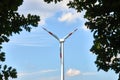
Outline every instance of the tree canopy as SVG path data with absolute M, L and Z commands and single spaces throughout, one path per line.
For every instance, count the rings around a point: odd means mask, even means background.
M 73 8 L 77 10 L 78 12 L 85 11 L 85 13 L 84 17 L 88 20 L 85 24 L 93 33 L 94 40 L 93 43 L 94 43 L 90 50 L 92 53 L 96 54 L 97 57 L 95 63 L 97 66 L 99 71 L 101 69 L 105 71 L 112 70 L 114 70 L 116 74 L 119 74 L 119 80 L 120 80 L 120 0 L 73 0 L 66 4 L 70 7 L 68 8 Z M 43 0 L 48 3 L 53 2 L 57 3 L 58 2 L 63 0 Z
M 21 34 L 19 33 L 23 30 L 27 30 L 26 31 L 30 32 L 30 31 L 32 27 L 31 26 L 32 26 L 37 27 L 39 20 L 40 22 L 40 17 L 36 15 L 34 15 L 28 14 L 26 18 L 24 15 L 20 15 L 17 11 L 19 6 L 22 5 L 23 1 L 24 0 L 0 0 L 0 80 L 8 80 L 10 76 L 12 78 L 17 78 L 17 72 L 15 68 L 9 67 L 6 65 L 2 65 L 1 62 L 5 61 L 5 53 L 1 51 L 2 47 L 2 43 L 7 42 L 9 41 L 9 37 L 12 36 L 12 35 L 18 33 L 16 34 Z M 28 25 L 32 25 L 30 26 Z

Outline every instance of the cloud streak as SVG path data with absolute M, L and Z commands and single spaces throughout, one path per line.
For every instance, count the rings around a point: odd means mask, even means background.
M 87 76 L 92 76 L 93 74 L 93 76 L 97 74 L 97 72 L 85 72 L 80 75 Z
M 48 44 L 50 43 L 46 43 L 51 40 L 51 37 L 48 37 L 48 35 L 45 35 L 44 32 L 40 31 L 41 30 L 37 31 L 35 28 L 32 32 L 31 30 L 31 33 L 26 33 L 24 32 L 20 34 L 22 35 L 17 35 L 10 37 L 10 39 L 9 44 L 12 45 L 24 46 L 31 47 L 48 47 L 53 43 Z
M 14 47 L 14 45 L 18 46 L 31 47 L 49 47 L 53 45 L 54 43 L 54 42 L 51 38 L 47 36 L 46 38 L 45 36 L 41 38 L 36 38 L 38 39 L 40 40 L 34 40 L 33 38 L 27 37 L 31 40 L 26 39 L 28 38 L 25 38 L 21 37 L 23 38 L 15 37 L 16 38 L 18 38 L 14 40 L 14 38 L 10 38 L 12 39 L 9 41 L 9 45 L 13 45 Z M 3 44 L 6 45 L 6 44 L 7 43 Z M 37 37 L 33 37 L 35 38 Z M 48 42 L 49 41 L 51 42 Z
M 47 77 L 41 78 L 38 80 L 60 80 L 60 76 L 53 76 L 51 77 Z
M 33 75 L 31 76 L 35 75 L 44 74 L 52 73 L 58 71 L 57 69 L 49 69 L 45 70 L 42 70 L 34 72 L 24 72 L 18 73 L 18 77 L 30 76 Z

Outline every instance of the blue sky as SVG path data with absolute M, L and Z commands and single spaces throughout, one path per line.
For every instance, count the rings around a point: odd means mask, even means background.
M 60 65 L 59 46 L 59 42 L 41 28 L 42 27 L 44 27 L 55 34 L 60 38 L 62 38 L 76 28 L 78 28 L 78 30 L 71 36 L 65 41 L 65 49 L 64 53 L 65 61 L 65 80 L 117 80 L 117 76 L 114 72 L 110 71 L 106 73 L 107 72 L 101 71 L 97 72 L 97 69 L 95 64 L 94 63 L 96 56 L 89 51 L 93 43 L 93 39 L 92 34 L 85 26 L 84 24 L 86 20 L 83 18 L 84 12 L 80 13 L 76 13 L 76 11 L 67 7 L 66 4 L 69 0 L 66 0 L 55 5 L 53 4 L 55 3 L 47 4 L 45 3 L 41 0 L 24 0 L 23 5 L 19 7 L 19 8 L 18 12 L 25 15 L 29 13 L 39 15 L 41 16 L 41 20 L 38 27 L 32 29 L 31 33 L 29 33 L 25 31 L 21 32 L 21 34 L 20 35 L 16 34 L 11 37 L 10 38 L 10 42 L 8 43 L 4 43 L 3 47 L 3 51 L 7 52 L 6 53 L 6 59 L 5 64 L 7 64 L 16 68 L 18 73 L 18 78 L 13 80 L 60 80 Z

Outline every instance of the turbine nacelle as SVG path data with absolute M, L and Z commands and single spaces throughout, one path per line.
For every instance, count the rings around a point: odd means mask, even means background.
M 59 39 L 60 44 L 61 43 L 65 41 L 64 37 L 63 39 Z

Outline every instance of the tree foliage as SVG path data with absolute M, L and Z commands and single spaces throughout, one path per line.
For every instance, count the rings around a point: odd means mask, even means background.
M 71 8 L 73 8 L 77 10 L 78 12 L 85 11 L 85 13 L 84 17 L 88 20 L 85 24 L 93 33 L 94 41 L 93 41 L 94 43 L 91 49 L 89 50 L 98 56 L 97 57 L 95 63 L 97 66 L 99 71 L 101 69 L 105 71 L 111 70 L 110 69 L 115 71 L 115 73 L 119 74 L 119 80 L 120 80 L 120 0 L 71 0 L 67 5 Z M 46 0 L 44 1 L 48 2 L 46 1 L 51 2 L 49 1 L 53 2 L 53 0 Z
M 36 27 L 37 27 L 38 23 L 39 20 L 40 22 L 40 17 L 36 15 L 34 15 L 28 14 L 26 18 L 24 15 L 20 15 L 17 11 L 19 6 L 22 5 L 23 1 L 24 0 L 0 0 L 0 62 L 1 62 L 5 61 L 5 53 L 1 51 L 2 47 L 2 43 L 7 42 L 9 41 L 9 37 L 12 36 L 12 35 L 18 33 L 16 34 L 21 34 L 19 33 L 23 30 L 27 30 L 26 31 L 30 32 L 30 31 L 32 27 L 28 26 L 30 25 Z M 12 78 L 17 78 L 17 74 L 16 69 L 15 69 L 11 67 L 6 66 L 8 65 L 3 65 L 0 63 L 0 80 L 8 80 L 10 76 Z
M 61 0 L 43 0 L 48 3 L 53 2 L 57 3 L 58 2 L 63 1 Z

